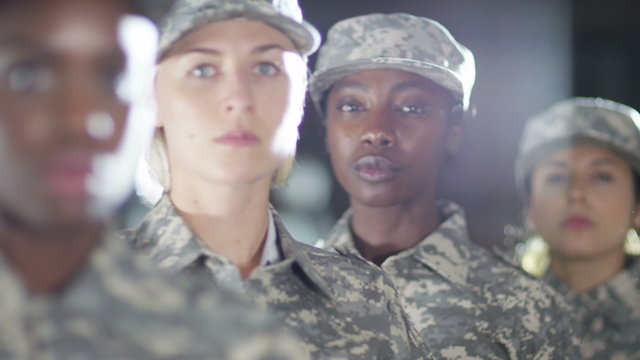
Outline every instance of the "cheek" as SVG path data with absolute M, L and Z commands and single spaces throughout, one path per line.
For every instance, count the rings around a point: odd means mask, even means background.
M 534 192 L 530 200 L 530 204 L 528 214 L 528 218 L 535 230 L 544 236 L 547 233 L 558 223 L 562 220 L 563 216 L 564 208 L 563 202 L 558 197 L 547 194 L 539 194 L 534 191 Z
M 352 154 L 359 144 L 359 140 L 352 131 L 349 131 L 349 129 L 332 124 L 327 124 L 327 149 L 333 161 L 340 163 L 347 162 L 347 160 Z
M 604 223 L 611 226 L 614 226 L 620 230 L 625 232 L 633 226 L 634 218 L 634 195 L 632 192 L 622 193 L 610 194 L 594 201 L 594 205 L 598 210 L 599 216 L 606 220 Z
M 12 146 L 17 151 L 25 153 L 31 153 L 35 151 L 40 147 L 45 145 L 52 140 L 55 133 L 55 123 L 52 115 L 52 109 L 45 108 L 47 107 L 22 104 L 9 104 L 1 103 L 0 107 L 6 110 L 0 113 L 0 122 L 2 122 L 2 130 L 12 142 L 3 146 Z

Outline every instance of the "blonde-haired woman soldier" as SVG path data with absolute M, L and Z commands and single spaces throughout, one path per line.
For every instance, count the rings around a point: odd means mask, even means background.
M 163 30 L 157 76 L 158 130 L 155 144 L 165 149 L 168 172 L 165 194 L 138 229 L 130 234 L 135 248 L 165 270 L 190 272 L 222 286 L 233 288 L 259 304 L 265 305 L 301 338 L 314 358 L 375 359 L 414 359 L 428 357 L 402 310 L 397 293 L 388 278 L 380 271 L 357 256 L 332 254 L 294 241 L 269 205 L 269 191 L 275 181 L 281 181 L 294 155 L 306 89 L 306 56 L 318 48 L 319 38 L 316 30 L 303 20 L 296 1 L 233 1 L 227 0 L 191 1 L 179 1 L 167 19 Z
M 581 338 L 581 359 L 635 359 L 640 357 L 640 263 L 637 257 L 625 254 L 624 246 L 627 233 L 639 224 L 640 132 L 640 114 L 632 108 L 608 100 L 588 98 L 575 98 L 563 101 L 534 117 L 526 125 L 516 166 L 516 181 L 526 201 L 527 221 L 530 227 L 543 238 L 549 247 L 550 267 L 543 277 L 554 287 L 566 296 L 574 308 Z

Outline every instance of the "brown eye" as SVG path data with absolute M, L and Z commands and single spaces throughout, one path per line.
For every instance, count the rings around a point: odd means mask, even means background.
M 36 63 L 25 62 L 25 63 L 16 64 L 10 68 L 7 74 L 7 85 L 10 90 L 16 93 L 25 93 L 41 91 L 45 89 L 50 79 L 50 73 L 43 67 Z
M 352 101 L 346 101 L 341 103 L 335 108 L 340 112 L 348 113 L 355 112 L 363 111 L 365 110 L 363 106 L 356 102 Z
M 556 185 L 561 185 L 565 184 L 568 180 L 568 178 L 566 175 L 559 173 L 550 173 L 552 174 L 548 174 L 544 179 L 547 184 Z
M 403 114 L 412 115 L 424 115 L 428 113 L 429 111 L 429 107 L 425 105 L 424 105 L 405 104 L 407 105 L 401 105 L 396 107 L 396 111 L 397 111 Z

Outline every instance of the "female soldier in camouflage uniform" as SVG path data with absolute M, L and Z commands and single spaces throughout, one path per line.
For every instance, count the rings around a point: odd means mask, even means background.
M 581 359 L 640 359 L 640 262 L 637 257 L 625 255 L 624 244 L 629 230 L 640 225 L 639 179 L 640 167 L 640 114 L 632 108 L 608 100 L 588 98 L 575 98 L 562 101 L 529 120 L 525 128 L 516 165 L 516 182 L 526 201 L 528 225 L 545 240 L 549 248 L 550 266 L 544 277 L 551 285 L 566 296 L 572 306 L 579 326 Z
M 159 116 L 155 150 L 167 154 L 156 158 L 154 164 L 166 192 L 138 229 L 128 234 L 135 248 L 165 270 L 189 272 L 207 281 L 236 290 L 255 302 L 267 307 L 301 338 L 314 358 L 349 359 L 419 359 L 428 356 L 406 318 L 390 279 L 358 256 L 329 253 L 294 241 L 267 200 L 271 186 L 285 177 L 294 155 L 305 95 L 306 75 L 306 56 L 317 49 L 319 39 L 316 30 L 303 20 L 296 1 L 181 0 L 168 17 L 163 28 L 156 85 Z M 164 169 L 158 166 L 158 160 L 169 166 Z
M 464 210 L 450 201 L 437 200 L 438 177 L 449 156 L 455 152 L 462 132 L 462 111 L 466 109 L 475 78 L 473 54 L 453 38 L 443 26 L 432 20 L 407 14 L 371 14 L 343 20 L 330 29 L 327 42 L 321 48 L 310 86 L 312 98 L 326 118 L 328 148 L 336 177 L 349 194 L 351 206 L 328 237 L 325 247 L 356 249 L 391 275 L 403 298 L 406 312 L 436 355 L 451 359 L 572 359 L 572 333 L 567 319 L 563 321 L 564 303 L 561 297 L 543 284 L 468 240 Z

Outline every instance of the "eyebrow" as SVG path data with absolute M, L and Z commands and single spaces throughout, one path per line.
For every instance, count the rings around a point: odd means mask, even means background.
M 562 160 L 545 160 L 540 163 L 541 166 L 557 167 L 562 168 L 567 168 L 568 166 L 567 162 Z
M 187 50 L 183 52 L 183 54 L 198 53 L 217 56 L 222 56 L 223 52 L 217 49 L 213 48 L 201 47 L 193 48 Z M 276 50 L 287 51 L 281 45 L 275 44 L 265 44 L 267 45 L 262 45 L 255 48 L 250 52 L 253 54 L 258 54 L 270 51 L 276 49 Z
M 8 36 L 4 37 L 0 37 L 0 47 L 23 48 L 28 49 L 37 47 L 37 44 L 33 42 L 29 39 L 17 36 Z
M 590 166 L 617 166 L 617 163 L 610 159 L 606 158 L 596 158 L 590 162 Z M 562 160 L 547 160 L 540 164 L 546 166 L 567 168 L 570 161 Z
M 410 89 L 417 89 L 427 91 L 431 91 L 432 89 L 421 81 L 412 80 L 408 80 L 394 86 L 392 90 L 393 92 L 400 91 Z
M 610 159 L 606 158 L 597 158 L 591 162 L 591 166 L 609 165 L 616 166 L 617 164 L 617 163 Z
M 338 83 L 332 87 L 332 91 L 341 90 L 339 89 L 348 88 L 355 88 L 367 91 L 369 90 L 369 87 L 359 82 L 353 81 L 344 81 Z
M 262 53 L 267 52 L 271 50 L 274 50 L 289 51 L 285 49 L 280 45 L 278 44 L 264 44 L 266 45 L 262 45 L 255 48 L 250 52 L 255 53 Z

